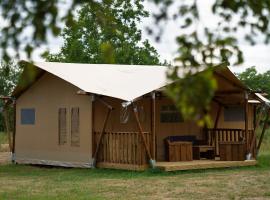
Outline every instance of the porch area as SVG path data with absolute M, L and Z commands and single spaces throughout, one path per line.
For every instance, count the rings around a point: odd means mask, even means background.
M 210 160 L 195 160 L 191 161 L 171 162 L 157 162 L 155 167 L 164 171 L 182 171 L 187 170 L 204 169 L 223 168 L 237 167 L 250 166 L 254 166 L 258 163 L 257 162 L 256 160 L 234 161 L 228 161 Z
M 198 146 L 189 142 L 178 142 L 172 146 L 171 151 L 166 153 L 168 157 L 175 158 L 172 160 L 167 160 L 163 161 L 157 160 L 155 167 L 162 170 L 167 171 L 189 170 L 198 169 L 225 168 L 231 167 L 252 166 L 257 164 L 256 158 L 254 156 L 254 160 L 245 160 L 246 154 L 250 152 L 256 156 L 256 146 L 252 144 L 252 140 L 256 145 L 256 138 L 253 130 L 246 131 L 241 129 L 205 129 L 204 133 L 206 137 L 203 143 L 199 147 L 206 147 L 213 152 L 213 156 L 205 158 L 203 153 L 199 158 L 195 153 Z M 151 133 L 147 132 L 142 132 L 145 141 L 145 145 L 139 132 L 104 132 L 100 145 L 100 150 L 98 154 L 97 167 L 104 168 L 109 168 L 131 170 L 144 170 L 149 168 L 149 157 L 147 153 L 148 150 L 153 156 L 153 152 L 157 149 L 153 145 L 155 139 Z M 93 146 L 96 148 L 102 132 L 94 132 Z M 189 151 L 186 147 L 187 143 L 190 145 Z M 185 147 L 183 148 L 183 143 Z

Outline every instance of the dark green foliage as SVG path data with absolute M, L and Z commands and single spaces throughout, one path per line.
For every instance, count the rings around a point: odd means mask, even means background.
M 11 93 L 16 85 L 18 80 L 18 76 L 19 76 L 21 70 L 18 67 L 18 66 L 11 62 L 9 63 L 2 63 L 0 66 L 0 96 L 7 96 L 11 95 Z M 1 108 L 0 117 L 0 132 L 4 131 L 4 124 L 2 112 L 4 104 L 4 101 L 0 100 L 0 110 Z M 13 119 L 13 110 L 11 109 L 9 109 L 10 119 L 12 125 L 13 123 L 12 124 Z
M 270 71 L 264 72 L 266 73 L 258 73 L 255 67 L 253 67 L 246 69 L 244 72 L 237 74 L 240 80 L 250 88 L 255 91 L 262 92 L 266 92 L 264 93 L 270 94 Z
M 63 32 L 64 41 L 64 45 L 61 49 L 60 53 L 53 55 L 44 55 L 50 61 L 68 62 L 79 63 L 107 63 L 130 64 L 159 64 L 158 54 L 154 48 L 150 45 L 148 41 L 142 41 L 141 32 L 137 27 L 142 17 L 147 17 L 148 13 L 144 10 L 142 5 L 139 1 L 121 0 L 115 0 L 104 3 L 102 6 L 96 7 L 86 4 L 81 8 L 78 14 L 78 19 L 73 21 L 72 25 L 65 28 Z
M 178 70 L 178 68 L 173 68 L 172 72 L 169 72 L 168 79 L 177 80 L 174 84 L 169 85 L 167 89 L 167 93 L 174 101 L 178 107 L 181 111 L 182 116 L 187 120 L 192 119 L 196 120 L 201 126 L 205 123 L 210 127 L 211 122 L 210 118 L 207 114 L 208 110 L 210 109 L 209 105 L 211 100 L 211 98 L 214 94 L 214 92 L 217 87 L 216 81 L 212 77 L 212 69 L 210 68 L 204 71 L 194 75 L 194 74 L 190 72 L 186 74 L 184 78 L 178 78 L 178 75 L 176 73 Z M 202 98 L 203 95 L 206 98 Z

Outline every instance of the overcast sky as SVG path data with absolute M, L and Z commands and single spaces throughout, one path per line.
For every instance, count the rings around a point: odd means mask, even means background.
M 151 43 L 157 50 L 163 60 L 165 59 L 168 61 L 172 62 L 176 54 L 177 46 L 175 39 L 181 32 L 178 24 L 172 21 L 165 26 L 165 30 L 162 39 L 159 43 L 155 42 L 153 36 L 149 36 L 145 31 L 145 27 L 151 25 L 152 21 L 150 17 L 150 19 L 145 19 L 140 23 L 140 27 L 143 31 L 143 39 L 149 39 Z M 240 47 L 244 53 L 245 63 L 240 67 L 234 67 L 233 70 L 235 72 L 239 72 L 244 70 L 248 67 L 255 66 L 259 72 L 264 72 L 270 69 L 270 47 L 260 43 L 252 47 L 240 39 Z M 198 1 L 199 5 L 200 15 L 202 22 L 202 24 L 206 24 L 210 26 L 215 26 L 218 19 L 211 14 L 211 5 L 214 0 L 204 0 L 202 1 Z M 43 59 L 39 56 L 47 47 L 50 51 L 55 53 L 58 52 L 63 42 L 62 38 L 55 38 L 51 37 L 47 46 L 36 49 L 33 57 L 34 61 L 43 61 Z M 155 10 L 154 5 L 147 3 L 145 3 L 145 7 L 150 13 Z

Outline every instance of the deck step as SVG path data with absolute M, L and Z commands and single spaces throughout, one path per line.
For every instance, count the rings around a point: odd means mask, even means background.
M 162 170 L 167 171 L 178 171 L 187 170 L 202 169 L 221 168 L 237 167 L 248 166 L 253 166 L 257 164 L 257 162 L 256 160 L 236 161 L 224 161 L 206 160 L 193 160 L 195 161 L 179 162 L 158 162 L 156 163 L 156 167 Z

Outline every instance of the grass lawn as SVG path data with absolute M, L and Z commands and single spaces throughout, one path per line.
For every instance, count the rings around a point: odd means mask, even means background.
M 255 199 L 270 199 L 270 140 L 266 140 L 262 147 L 262 153 L 260 154 L 258 166 L 240 168 L 190 171 L 178 172 L 165 172 L 155 171 L 135 172 L 116 170 L 94 169 L 74 169 L 56 168 L 40 167 L 17 165 L 4 165 L 0 166 L 0 199 L 13 199 L 11 200 L 22 199 L 24 200 L 33 199 L 41 200 L 46 199 L 56 199 L 60 200 L 73 199 L 161 199 Z

